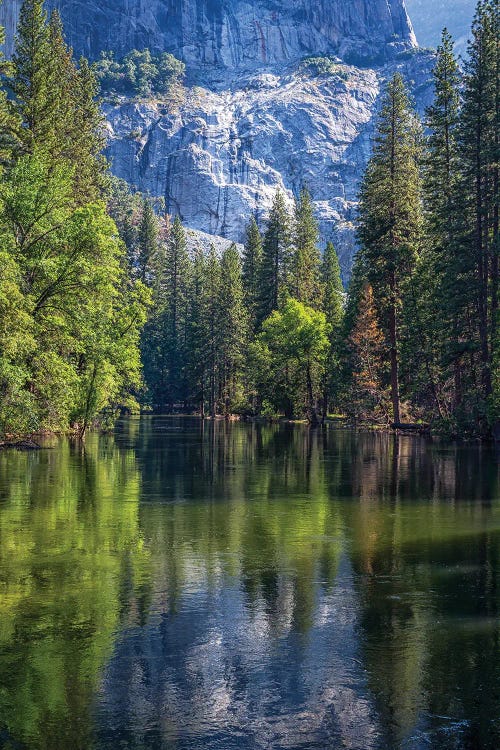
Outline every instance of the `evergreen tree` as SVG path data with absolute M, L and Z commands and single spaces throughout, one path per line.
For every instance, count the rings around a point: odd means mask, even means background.
M 456 252 L 460 203 L 456 200 L 459 175 L 459 164 L 457 142 L 457 130 L 459 119 L 459 104 L 460 72 L 453 50 L 453 40 L 445 28 L 437 53 L 436 64 L 433 71 L 435 95 L 433 103 L 426 112 L 426 121 L 429 133 L 424 161 L 425 241 L 412 286 L 413 302 L 408 313 L 411 319 L 418 319 L 420 335 L 413 346 L 412 377 L 416 398 L 427 407 L 431 417 L 437 412 L 441 419 L 447 418 L 451 410 L 461 403 L 464 318 L 459 313 L 461 302 L 466 294 L 462 277 L 457 273 Z
M 2 169 L 11 163 L 18 144 L 18 135 L 19 123 L 14 113 L 12 105 L 7 96 L 7 92 L 0 85 L 0 174 Z M 0 78 L 8 77 L 10 70 L 10 64 L 6 62 L 4 57 L 0 50 Z M 3 45 L 5 40 L 5 34 L 4 29 L 0 26 L 0 49 Z
M 344 303 L 344 290 L 341 275 L 339 260 L 334 246 L 332 242 L 328 242 L 323 257 L 321 269 L 321 277 L 323 289 L 323 296 L 322 305 L 327 321 L 332 326 L 332 336 L 337 337 L 343 319 Z
M 57 111 L 59 107 L 51 87 L 53 82 L 50 67 L 51 56 L 49 31 L 43 0 L 24 0 L 20 11 L 13 62 L 14 73 L 10 83 L 15 99 L 15 105 L 23 126 L 19 132 L 25 150 L 32 152 L 36 146 L 44 149 L 53 144 L 53 132 Z
M 215 418 L 217 410 L 217 403 L 219 388 L 219 324 L 220 320 L 219 309 L 221 282 L 221 266 L 214 246 L 212 245 L 205 264 L 206 281 L 204 291 L 203 309 L 204 327 L 206 337 L 207 377 L 209 416 Z
M 243 401 L 243 385 L 242 380 L 245 358 L 245 351 L 248 344 L 249 324 L 244 302 L 244 298 L 241 263 L 236 246 L 232 244 L 223 254 L 221 260 L 221 277 L 218 308 L 219 312 L 218 337 L 220 342 L 219 349 L 220 404 L 222 413 L 227 416 L 240 406 Z
M 168 237 L 164 256 L 158 269 L 153 303 L 155 312 L 145 329 L 143 339 L 143 355 L 148 365 L 145 371 L 147 384 L 152 396 L 154 408 L 171 411 L 175 404 L 184 403 L 187 398 L 186 365 L 187 315 L 190 264 L 187 252 L 185 231 L 179 218 L 176 216 Z
M 205 415 L 205 403 L 207 396 L 207 372 L 208 368 L 207 361 L 207 325 L 206 306 L 208 302 L 205 286 L 207 282 L 206 261 L 202 248 L 198 248 L 195 252 L 192 264 L 188 297 L 187 336 L 187 355 L 186 359 L 188 378 L 188 385 L 189 401 L 199 407 L 200 415 L 203 419 Z
M 333 243 L 328 242 L 324 254 L 321 269 L 321 278 L 323 290 L 323 311 L 330 329 L 329 339 L 330 345 L 324 386 L 323 409 L 323 418 L 327 415 L 329 402 L 338 392 L 340 373 L 340 338 L 344 312 L 344 291 L 341 278 L 339 261 Z
M 364 178 L 360 198 L 359 221 L 359 237 L 368 276 L 372 286 L 382 325 L 389 347 L 389 361 L 392 405 L 394 423 L 400 423 L 400 316 L 404 293 L 415 263 L 421 239 L 422 218 L 421 214 L 419 169 L 420 151 L 416 117 L 410 105 L 403 80 L 397 73 L 388 84 L 379 118 L 373 153 Z
M 389 422 L 389 402 L 384 385 L 384 374 L 386 353 L 385 339 L 379 325 L 372 287 L 367 282 L 362 287 L 357 308 L 356 318 L 351 332 L 347 341 L 347 345 L 349 349 L 352 372 L 352 381 L 349 398 L 346 404 L 348 413 L 359 419 L 374 418 Z
M 159 228 L 158 221 L 150 201 L 144 197 L 142 208 L 142 213 L 137 235 L 137 270 L 138 278 L 144 283 L 151 281 L 155 261 L 158 255 L 159 235 Z
M 478 348 L 477 377 L 472 371 L 468 385 L 473 397 L 468 410 L 481 431 L 486 429 L 486 407 L 492 393 L 492 370 L 497 342 L 498 308 L 499 216 L 498 160 L 499 138 L 499 0 L 482 0 L 478 3 L 465 70 L 465 80 L 459 130 L 459 152 L 461 163 L 462 181 L 456 194 L 462 202 L 462 240 L 458 249 L 459 254 L 456 271 L 467 280 L 467 296 L 460 301 L 462 309 L 466 306 L 472 321 L 469 349 Z M 478 409 L 473 408 L 474 395 L 479 395 Z
M 71 150 L 70 155 L 72 163 L 76 166 L 75 175 L 75 189 L 77 198 L 92 201 L 97 199 L 108 193 L 110 184 L 108 172 L 108 164 L 103 154 L 106 143 L 105 130 L 105 120 L 100 108 L 100 101 L 98 97 L 99 87 L 94 72 L 85 58 L 81 58 L 76 73 L 73 77 L 72 98 Z
M 255 218 L 252 217 L 246 229 L 246 235 L 244 247 L 242 276 L 245 301 L 249 315 L 252 327 L 255 331 L 258 317 L 259 303 L 262 256 L 262 239 Z
M 292 295 L 301 302 L 316 309 L 321 309 L 321 291 L 320 274 L 321 260 L 318 246 L 319 234 L 318 226 L 314 216 L 314 209 L 308 189 L 303 187 L 295 206 L 295 238 L 291 288 Z
M 278 190 L 275 196 L 263 242 L 263 254 L 260 277 L 259 311 L 258 322 L 261 323 L 272 311 L 277 309 L 282 296 L 288 292 L 290 276 L 291 236 L 290 225 L 290 217 L 287 211 L 284 194 Z

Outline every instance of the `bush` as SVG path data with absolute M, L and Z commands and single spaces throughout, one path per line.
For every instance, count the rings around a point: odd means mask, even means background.
M 311 77 L 335 77 L 342 80 L 347 80 L 349 76 L 345 68 L 337 63 L 334 58 L 328 57 L 310 57 L 303 60 L 299 67 L 299 74 Z
M 177 88 L 182 85 L 185 72 L 185 64 L 169 53 L 165 53 L 155 56 L 147 49 L 141 51 L 133 50 L 126 55 L 122 60 L 115 60 L 113 52 L 103 52 L 100 60 L 94 64 L 94 70 L 103 94 L 121 94 L 144 97 L 153 95 L 168 96 Z

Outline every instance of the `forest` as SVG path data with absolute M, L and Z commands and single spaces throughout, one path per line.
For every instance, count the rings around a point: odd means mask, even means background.
M 181 218 L 165 216 L 157 200 L 134 192 L 112 175 L 104 157 L 105 131 L 99 97 L 107 91 L 156 92 L 167 96 L 172 82 L 177 85 L 184 71 L 170 55 L 157 58 L 143 51 L 117 62 L 106 56 L 95 65 L 72 58 L 57 11 L 47 17 L 42 0 L 24 0 L 13 59 L 1 61 L 0 142 L 0 433 L 4 436 L 70 431 L 82 437 L 90 427 L 108 427 L 119 414 L 140 411 L 196 413 L 204 417 L 305 419 L 314 427 L 335 415 L 353 424 L 386 426 L 419 425 L 450 436 L 491 438 L 500 418 L 499 269 L 499 0 L 479 0 L 465 61 L 455 59 L 452 37 L 444 30 L 433 69 L 434 102 L 420 121 L 400 73 L 387 80 L 378 116 L 372 155 L 362 182 L 358 220 L 358 250 L 348 289 L 344 291 L 335 246 L 320 247 L 313 200 L 305 184 L 293 204 L 278 190 L 268 220 L 261 226 L 250 216 L 242 254 L 234 243 L 221 252 L 190 251 Z

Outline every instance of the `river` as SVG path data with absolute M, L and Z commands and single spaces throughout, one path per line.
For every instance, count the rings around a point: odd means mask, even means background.
M 302 425 L 276 426 L 202 421 L 189 418 L 145 417 L 121 421 L 113 435 L 89 435 L 84 447 L 62 438 L 33 453 L 0 453 L 0 748 L 16 750 L 421 750 L 497 750 L 500 744 L 500 494 L 498 457 L 493 448 L 456 446 L 421 438 L 328 429 L 313 431 Z

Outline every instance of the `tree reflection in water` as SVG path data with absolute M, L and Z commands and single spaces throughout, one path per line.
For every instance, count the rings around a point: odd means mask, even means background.
M 124 421 L 114 437 L 91 436 L 83 450 L 62 439 L 56 449 L 31 454 L 3 453 L 0 462 L 0 746 L 36 749 L 193 748 L 361 748 L 497 748 L 500 744 L 498 632 L 498 595 L 500 514 L 497 458 L 491 450 L 432 444 L 420 439 L 290 426 L 251 425 L 183 419 L 145 418 Z

